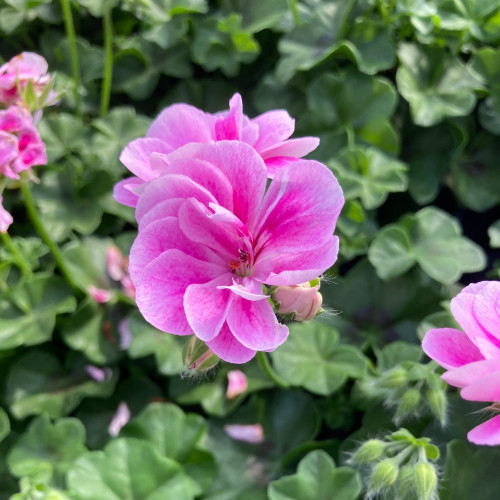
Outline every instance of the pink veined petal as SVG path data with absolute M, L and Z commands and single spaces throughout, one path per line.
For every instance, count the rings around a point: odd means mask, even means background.
M 278 157 L 272 157 L 265 160 L 265 162 L 268 172 L 268 177 L 272 179 L 280 170 L 295 162 L 300 160 L 298 158 L 277 156 Z
M 493 350 L 500 352 L 500 346 L 495 338 L 479 324 L 474 313 L 474 303 L 476 296 L 481 294 L 489 285 L 487 281 L 473 284 L 467 286 L 451 301 L 450 308 L 455 319 L 469 338 L 474 344 L 478 345 L 478 339 L 483 339 L 481 351 L 486 353 L 492 351 L 487 344 L 492 344 Z
M 207 161 L 219 169 L 228 179 L 233 189 L 233 213 L 247 226 L 250 218 L 254 216 L 264 196 L 267 179 L 267 171 L 263 160 L 251 146 L 237 141 L 221 141 L 211 144 L 191 144 L 177 150 L 169 155 L 169 163 L 191 157 Z
M 500 319 L 499 312 L 500 290 L 500 282 L 491 282 L 488 286 L 483 289 L 481 294 L 476 295 L 473 305 L 474 314 L 480 326 L 492 336 L 496 340 L 495 345 L 500 348 Z
M 139 223 L 141 219 L 149 210 L 154 208 L 157 204 L 170 198 L 188 198 L 192 197 L 207 205 L 212 202 L 216 203 L 216 200 L 211 193 L 188 177 L 178 174 L 172 175 L 168 174 L 160 177 L 149 182 L 143 193 L 138 200 L 136 211 L 136 219 Z
M 257 124 L 253 123 L 253 120 L 249 120 L 244 114 L 243 119 L 243 124 L 241 136 L 241 141 L 248 144 L 254 148 L 259 136 L 259 128 Z
M 481 445 L 496 446 L 500 444 L 500 415 L 497 415 L 492 418 L 476 427 L 469 432 L 467 436 L 468 440 L 474 444 Z
M 495 402 L 500 401 L 500 371 L 492 373 L 472 382 L 462 389 L 460 394 L 463 399 L 474 401 L 490 402 L 495 401 Z
M 132 191 L 135 187 L 141 186 L 144 182 L 142 180 L 136 177 L 129 177 L 117 183 L 114 187 L 113 192 L 113 196 L 116 201 L 121 204 L 127 206 L 132 207 L 136 207 L 139 198 L 137 194 Z
M 329 169 L 320 163 L 310 160 L 300 160 L 279 171 L 272 181 L 259 210 L 255 214 L 249 228 L 256 239 L 255 247 L 261 258 L 265 259 L 267 254 L 290 253 L 312 250 L 324 245 L 330 238 L 335 228 L 337 219 L 344 202 L 343 194 L 338 182 Z
M 337 259 L 339 247 L 339 238 L 332 235 L 325 244 L 314 249 L 303 252 L 277 254 L 273 254 L 269 251 L 258 258 L 254 268 L 254 274 L 255 278 L 264 283 L 271 285 L 292 285 L 312 280 L 319 276 L 332 266 Z
M 215 198 L 218 204 L 230 210 L 233 210 L 233 188 L 228 179 L 219 168 L 206 161 L 193 158 L 183 158 L 185 159 L 169 162 L 167 173 L 184 175 L 209 191 Z
M 202 284 L 193 284 L 187 287 L 184 297 L 184 308 L 188 322 L 197 337 L 204 341 L 209 341 L 214 339 L 219 333 L 226 319 L 227 312 L 232 300 L 232 295 L 229 290 L 220 289 L 220 285 L 224 285 L 231 282 L 231 274 L 227 273 L 226 275 L 222 275 L 209 282 Z
M 147 134 L 147 138 L 158 138 L 170 145 L 172 149 L 176 149 L 186 144 L 193 142 L 209 143 L 214 139 L 213 132 L 215 118 L 210 115 L 205 113 L 193 106 L 182 104 L 175 104 L 164 109 L 160 114 L 153 122 Z
M 219 254 L 221 259 L 226 261 L 228 271 L 230 262 L 237 260 L 239 248 L 246 249 L 243 245 L 243 238 L 238 234 L 237 227 L 231 222 L 215 220 L 211 217 L 211 210 L 196 200 L 191 198 L 185 201 L 179 208 L 179 224 L 186 237 L 195 242 L 201 246 L 210 248 Z
M 206 343 L 209 348 L 221 359 L 230 363 L 241 364 L 248 362 L 255 356 L 256 351 L 248 348 L 241 344 L 234 336 L 226 323 L 222 327 L 220 333 L 212 340 Z
M 162 140 L 155 138 L 140 138 L 131 142 L 125 147 L 120 156 L 120 160 L 127 168 L 131 172 L 144 181 L 148 181 L 158 177 L 158 173 L 152 170 L 150 157 L 152 153 L 159 153 L 166 154 L 172 152 L 172 147 Z
M 45 59 L 41 56 L 32 52 L 23 52 L 13 58 L 0 68 L 0 73 L 2 73 L 2 69 L 6 70 L 10 73 L 20 78 L 36 78 L 48 72 L 48 65 Z
M 450 370 L 442 375 L 442 377 L 448 384 L 462 388 L 494 372 L 500 371 L 500 359 L 492 359 L 490 360 L 484 360 L 472 362 Z
M 312 151 L 317 148 L 320 142 L 319 138 L 313 137 L 302 137 L 304 138 L 291 139 L 283 142 L 283 143 L 272 146 L 260 152 L 263 159 L 265 160 L 272 157 L 293 157 L 300 158 L 308 154 Z
M 242 110 L 243 106 L 241 96 L 239 93 L 234 94 L 229 103 L 230 109 L 228 113 L 224 116 L 219 116 L 215 123 L 215 136 L 217 141 L 228 140 L 241 140 L 243 120 L 243 112 Z
M 184 314 L 183 297 L 188 286 L 194 283 L 205 283 L 224 273 L 225 269 L 210 263 L 198 260 L 174 248 L 166 251 L 147 265 L 143 272 L 142 278 L 136 289 L 136 301 L 140 311 L 146 320 L 160 330 L 177 335 L 185 335 L 194 334 Z
M 149 224 L 161 219 L 172 216 L 177 217 L 179 208 L 181 204 L 185 201 L 183 198 L 173 198 L 160 202 L 153 208 L 146 213 L 141 219 L 139 223 L 139 232 L 145 229 Z
M 232 285 L 228 286 L 219 286 L 219 288 L 225 288 L 230 290 L 237 295 L 247 300 L 252 301 L 257 301 L 267 299 L 270 297 L 262 293 L 262 282 L 257 281 L 251 278 L 247 278 L 239 279 L 242 283 L 238 283 L 233 277 Z
M 480 337 L 476 339 L 478 349 L 486 359 L 496 359 L 500 358 L 500 347 L 496 343 L 484 338 Z
M 186 237 L 179 226 L 179 220 L 175 217 L 169 217 L 153 222 L 140 232 L 131 248 L 129 262 L 129 273 L 136 288 L 142 279 L 144 268 L 151 262 L 165 251 L 171 249 L 176 249 L 199 260 L 210 262 L 217 262 L 219 260 L 216 255 L 207 248 L 199 245 Z
M 259 153 L 271 147 L 281 143 L 287 139 L 293 134 L 295 126 L 295 120 L 291 118 L 287 111 L 283 110 L 273 110 L 262 114 L 252 119 L 252 123 L 257 124 L 259 129 L 259 137 L 254 146 Z
M 446 369 L 452 369 L 472 362 L 484 360 L 484 357 L 478 349 L 463 332 L 450 328 L 440 328 L 438 329 L 432 329 L 427 332 L 422 342 L 422 347 L 424 351 L 428 356 Z
M 235 296 L 227 315 L 227 323 L 232 333 L 242 344 L 250 349 L 261 350 L 273 350 L 283 343 L 288 336 L 288 328 L 284 325 L 278 322 L 271 306 L 268 301 L 250 301 L 238 296 Z

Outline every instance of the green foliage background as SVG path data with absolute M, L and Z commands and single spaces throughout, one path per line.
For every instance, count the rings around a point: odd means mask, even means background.
M 0 0 L 0 55 L 5 60 L 24 50 L 43 54 L 64 95 L 59 105 L 46 109 L 38 127 L 47 145 L 49 166 L 36 169 L 41 182 L 33 187 L 34 200 L 50 235 L 59 244 L 79 291 L 71 288 L 57 272 L 51 254 L 29 222 L 19 191 L 4 192 L 4 204 L 16 219 L 9 232 L 34 271 L 34 277 L 22 278 L 7 247 L 0 250 L 0 499 L 167 500 L 353 499 L 363 497 L 361 475 L 345 463 L 361 440 L 406 427 L 417 436 L 429 436 L 440 449 L 440 499 L 499 498 L 498 450 L 467 445 L 466 431 L 483 420 L 476 405 L 463 402 L 450 390 L 447 427 L 438 423 L 446 417 L 433 401 L 432 391 L 440 391 L 437 366 L 424 360 L 418 340 L 432 326 L 454 326 L 447 304 L 465 283 L 498 277 L 500 233 L 500 0 L 72 0 L 79 66 L 77 80 L 61 6 L 68 2 L 49 0 Z M 248 392 L 232 401 L 225 398 L 228 364 L 199 380 L 182 378 L 182 341 L 149 327 L 105 272 L 105 251 L 113 241 L 126 256 L 136 231 L 132 211 L 115 203 L 111 195 L 113 185 L 126 174 L 117 156 L 130 139 L 143 135 L 152 119 L 165 105 L 187 102 L 211 112 L 224 109 L 235 90 L 243 94 L 246 115 L 252 116 L 270 109 L 285 108 L 296 118 L 296 135 L 319 135 L 322 145 L 310 156 L 326 163 L 339 178 L 347 201 L 338 224 L 342 254 L 321 286 L 328 312 L 312 323 L 292 326 L 289 342 L 271 354 L 268 364 L 254 361 L 242 367 L 249 380 Z M 254 446 L 231 440 L 222 429 L 230 423 L 263 425 L 265 442 Z M 115 439 L 106 430 L 120 402 L 128 404 L 133 418 Z M 89 284 L 113 290 L 112 301 L 100 306 L 83 296 Z M 129 348 L 121 349 L 117 326 L 127 318 L 133 336 Z M 88 364 L 109 368 L 103 382 L 94 381 L 85 370 Z M 112 69 L 110 107 L 101 96 L 104 75 Z M 406 392 L 417 389 L 420 398 L 410 409 L 401 406 Z M 407 373 L 405 384 L 389 385 L 396 373 Z

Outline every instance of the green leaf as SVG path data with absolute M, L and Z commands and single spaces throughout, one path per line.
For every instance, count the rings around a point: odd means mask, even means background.
M 118 377 L 118 373 L 113 373 L 110 379 L 100 382 L 91 379 L 84 370 L 84 360 L 71 358 L 68 362 L 70 369 L 65 371 L 56 356 L 50 353 L 39 350 L 32 350 L 18 357 L 8 374 L 6 385 L 6 400 L 12 413 L 16 418 L 21 419 L 27 416 L 40 414 L 45 412 L 52 418 L 57 418 L 71 412 L 86 397 L 107 397 L 112 393 Z
M 77 500 L 193 500 L 200 492 L 198 487 L 189 477 L 185 475 L 180 465 L 172 459 L 161 456 L 157 449 L 152 443 L 129 438 L 121 438 L 111 442 L 101 451 L 92 452 L 85 454 L 78 459 L 68 473 L 67 479 L 71 497 Z
M 190 13 L 205 13 L 208 9 L 206 0 L 143 0 L 139 1 L 133 0 L 124 0 L 124 8 L 131 11 L 138 18 L 148 24 L 161 24 L 166 23 L 175 15 Z
M 489 243 L 491 248 L 500 248 L 500 220 L 498 220 L 492 224 L 488 229 Z
M 159 372 L 165 375 L 172 375 L 180 373 L 184 367 L 182 353 L 184 340 L 182 341 L 177 337 L 158 330 L 144 320 L 138 311 L 131 313 L 128 319 L 128 324 L 132 337 L 128 352 L 131 358 L 135 359 L 154 354 L 157 367 Z
M 368 256 L 381 278 L 386 280 L 396 277 L 418 263 L 429 276 L 442 283 L 449 284 L 456 282 L 464 272 L 473 272 L 483 270 L 486 264 L 485 254 L 479 246 L 461 235 L 461 228 L 458 222 L 452 216 L 434 207 L 427 207 L 412 215 L 405 216 L 396 223 L 385 227 L 378 234 L 370 248 Z
M 367 362 L 362 353 L 352 346 L 344 345 L 338 345 L 338 332 L 318 323 L 309 322 L 304 324 L 297 324 L 290 328 L 291 332 L 287 342 L 271 353 L 274 366 L 277 372 L 290 384 L 304 387 L 316 394 L 329 395 L 336 391 L 350 378 L 360 378 L 366 373 Z
M 407 43 L 401 43 L 399 49 L 398 54 L 401 64 L 397 72 L 396 78 L 399 91 L 409 103 L 413 120 L 417 125 L 430 126 L 435 125 L 447 117 L 464 116 L 470 113 L 475 106 L 476 98 L 474 91 L 480 85 L 478 81 L 459 59 L 450 55 L 445 49 L 437 47 L 425 47 Z
M 21 491 L 11 496 L 9 500 L 71 500 L 61 491 L 53 488 L 47 485 L 33 481 L 28 477 L 23 477 L 20 481 L 20 485 Z
M 40 274 L 16 285 L 8 292 L 0 296 L 0 350 L 10 349 L 22 345 L 35 345 L 46 341 L 51 338 L 57 314 L 66 313 L 74 311 L 76 306 L 76 301 L 71 290 L 61 278 Z
M 0 407 L 0 442 L 9 434 L 10 430 L 10 423 L 8 415 L 4 409 Z
M 382 349 L 376 353 L 377 359 L 377 368 L 382 372 L 390 369 L 402 362 L 407 361 L 419 362 L 423 356 L 422 346 L 401 341 L 395 341 L 388 344 Z
M 336 148 L 332 146 L 332 140 L 339 148 L 347 144 L 348 133 L 352 131 L 357 139 L 361 142 L 376 146 L 386 152 L 397 153 L 399 148 L 399 142 L 395 131 L 388 120 L 396 106 L 397 94 L 390 82 L 382 78 L 370 77 L 352 70 L 340 74 L 324 73 L 313 81 L 307 91 L 308 114 L 306 123 L 311 131 L 319 134 L 322 141 L 316 153 L 321 158 L 328 160 L 332 158 L 332 153 Z
M 298 465 L 297 473 L 271 482 L 268 491 L 269 500 L 330 500 L 334 498 L 338 500 L 355 500 L 361 492 L 362 484 L 359 475 L 354 469 L 347 467 L 336 468 L 334 461 L 324 451 L 318 450 L 309 453 Z
M 340 154 L 328 164 L 338 176 L 341 185 L 346 199 L 350 199 L 359 197 L 366 209 L 374 209 L 384 203 L 387 198 L 388 193 L 405 191 L 407 187 L 406 165 L 388 156 L 373 148 L 364 149 L 357 147 L 343 150 Z
M 267 28 L 271 28 L 280 22 L 289 11 L 289 6 L 287 0 L 275 0 L 263 2 L 249 2 L 245 0 L 225 0 L 222 4 L 225 13 L 229 14 L 237 11 L 241 16 L 241 25 L 243 30 L 252 33 L 256 33 Z
M 39 258 L 47 254 L 49 251 L 48 247 L 37 237 L 13 237 L 12 239 L 17 249 L 28 262 L 29 262 L 31 269 L 36 269 L 39 264 Z M 0 261 L 3 264 L 9 263 L 16 264 L 15 256 L 11 253 L 9 249 L 4 246 L 0 247 Z
M 183 465 L 187 474 L 195 480 L 203 491 L 208 488 L 215 473 L 215 464 L 212 455 L 200 446 L 208 430 L 208 425 L 201 416 L 192 413 L 186 414 L 178 407 L 171 404 L 156 403 L 150 405 L 137 417 L 123 428 L 120 437 L 131 437 L 150 442 L 156 447 L 161 456 L 172 458 Z
M 49 484 L 64 488 L 64 477 L 76 458 L 86 452 L 85 441 L 85 429 L 79 420 L 72 418 L 61 419 L 52 424 L 48 416 L 43 414 L 33 420 L 30 425 L 10 452 L 7 458 L 8 465 L 12 474 L 17 477 L 27 476 L 38 483 Z

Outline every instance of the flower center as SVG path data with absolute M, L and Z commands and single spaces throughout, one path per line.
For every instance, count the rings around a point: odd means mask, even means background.
M 229 265 L 232 273 L 240 277 L 246 277 L 251 276 L 252 272 L 252 265 L 251 258 L 249 252 L 241 249 L 239 249 L 238 252 L 239 256 L 237 260 L 229 262 Z

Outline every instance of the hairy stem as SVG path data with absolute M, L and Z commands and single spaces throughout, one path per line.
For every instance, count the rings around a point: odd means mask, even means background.
M 104 11 L 103 23 L 104 37 L 105 63 L 104 76 L 101 91 L 101 95 L 100 116 L 103 117 L 107 114 L 109 106 L 111 91 L 113 64 L 113 49 L 112 45 L 113 41 L 113 27 L 112 22 L 111 7 L 108 3 Z
M 0 235 L 4 244 L 14 257 L 14 261 L 21 271 L 23 275 L 29 277 L 33 275 L 31 268 L 28 262 L 21 253 L 18 249 L 16 245 L 7 232 L 2 232 Z

